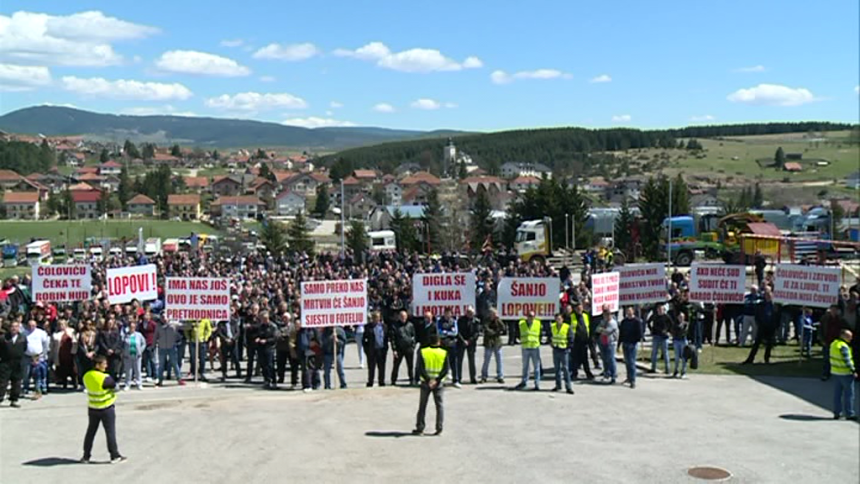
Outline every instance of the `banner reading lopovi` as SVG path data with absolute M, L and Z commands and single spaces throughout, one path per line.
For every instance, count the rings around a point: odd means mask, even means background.
M 746 267 L 741 265 L 707 264 L 694 263 L 691 268 L 691 277 L 689 289 L 689 300 L 695 302 L 720 303 L 743 303 L 745 290 Z
M 552 318 L 559 310 L 560 279 L 556 278 L 502 278 L 497 288 L 497 312 L 500 319 L 516 319 L 524 317 L 530 312 L 535 312 L 536 317 L 543 319 Z
M 773 295 L 773 302 L 782 304 L 825 308 L 838 303 L 838 296 L 841 276 L 840 269 L 836 267 L 812 266 L 785 264 L 778 264 L 776 268 Z
M 110 304 L 124 304 L 136 299 L 141 302 L 157 299 L 157 278 L 156 267 L 153 263 L 147 265 L 116 268 L 107 268 L 107 282 L 108 300 Z
M 230 287 L 228 278 L 198 278 L 172 277 L 166 279 L 165 296 L 165 316 L 170 321 L 198 321 L 207 318 L 213 322 L 230 320 Z
M 608 305 L 611 312 L 614 313 L 618 311 L 619 307 L 619 286 L 620 278 L 618 272 L 610 272 L 606 273 L 592 274 L 592 315 L 598 315 L 602 314 L 604 304 Z
M 665 302 L 668 298 L 665 275 L 665 267 L 663 263 L 650 263 L 646 264 L 633 264 L 621 266 L 617 270 L 620 276 L 619 289 L 619 301 L 622 306 L 638 304 L 646 304 L 660 302 Z
M 451 309 L 455 316 L 464 315 L 467 307 L 475 305 L 475 274 L 471 272 L 461 273 L 417 273 L 413 275 L 413 299 L 412 306 L 414 315 L 422 315 L 429 310 L 434 316 L 443 314 L 446 309 Z
M 67 264 L 63 265 L 34 265 L 32 269 L 32 302 L 71 302 L 89 300 L 91 293 L 91 270 L 89 264 Z
M 365 324 L 367 320 L 367 286 L 365 278 L 357 280 L 315 281 L 302 282 L 300 287 L 301 297 L 301 314 L 303 327 L 311 328 L 332 326 L 355 325 Z

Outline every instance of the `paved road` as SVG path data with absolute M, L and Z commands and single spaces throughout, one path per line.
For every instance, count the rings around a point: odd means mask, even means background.
M 830 400 L 830 386 L 813 379 L 751 379 L 740 376 L 691 376 L 687 381 L 643 376 L 637 389 L 580 382 L 575 395 L 510 391 L 496 383 L 446 390 L 447 426 L 443 437 L 410 437 L 418 396 L 415 389 L 399 387 L 365 389 L 362 369 L 348 369 L 349 389 L 326 392 L 266 391 L 236 383 L 154 389 L 122 393 L 117 407 L 120 450 L 131 459 L 120 466 L 76 464 L 86 423 L 83 394 L 52 394 L 37 402 L 24 401 L 24 409 L 0 408 L 0 480 L 3 484 L 120 482 L 132 483 L 385 482 L 389 481 L 444 482 L 613 482 L 682 483 L 695 481 L 685 474 L 690 466 L 709 465 L 726 468 L 734 474 L 732 482 L 858 482 L 860 478 L 860 426 L 851 422 L 830 420 L 830 412 L 821 406 Z M 505 347 L 505 367 L 511 375 L 519 375 L 519 351 Z M 95 460 L 107 459 L 103 436 L 96 439 Z M 355 346 L 348 346 L 348 366 L 356 365 Z

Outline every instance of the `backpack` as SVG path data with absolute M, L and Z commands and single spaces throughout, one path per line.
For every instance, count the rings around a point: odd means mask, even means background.
M 688 360 L 689 366 L 693 370 L 698 370 L 698 352 L 694 345 L 688 344 L 684 349 L 684 358 Z

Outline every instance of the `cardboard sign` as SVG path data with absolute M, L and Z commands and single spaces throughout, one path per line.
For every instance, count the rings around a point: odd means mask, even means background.
M 775 273 L 773 297 L 773 302 L 783 304 L 825 308 L 837 303 L 841 276 L 840 269 L 835 267 L 811 266 L 784 264 L 778 264 Z
M 500 319 L 519 319 L 526 316 L 533 311 L 537 318 L 543 319 L 552 318 L 559 310 L 560 282 L 558 278 L 502 278 L 497 288 L 497 311 Z
M 156 267 L 153 263 L 148 265 L 114 268 L 107 269 L 107 282 L 108 300 L 110 304 L 124 304 L 136 299 L 142 302 L 157 299 L 157 280 Z
M 610 272 L 606 273 L 601 273 L 592 275 L 592 315 L 600 315 L 603 311 L 603 305 L 608 304 L 612 313 L 618 312 L 619 306 L 619 288 L 620 276 L 619 272 Z
M 230 320 L 230 280 L 226 278 L 199 278 L 173 277 L 166 279 L 165 290 L 165 314 L 167 319 L 171 321 L 198 321 L 204 319 L 208 319 L 213 322 Z
M 475 305 L 475 274 L 471 272 L 463 272 L 461 273 L 417 273 L 413 275 L 413 299 L 412 306 L 414 315 L 422 315 L 429 310 L 435 316 L 442 315 L 446 309 L 451 309 L 456 317 L 465 314 L 467 307 Z
M 367 320 L 367 286 L 365 278 L 357 280 L 319 281 L 307 281 L 301 283 L 301 308 L 302 326 L 312 328 L 319 327 L 366 324 Z
M 91 297 L 91 269 L 89 264 L 67 264 L 63 265 L 33 265 L 32 270 L 32 302 L 71 302 L 87 300 Z
M 620 275 L 619 290 L 619 301 L 622 306 L 629 305 L 665 302 L 668 298 L 665 275 L 665 266 L 661 263 L 652 263 L 648 264 L 637 264 L 625 265 L 617 269 Z
M 690 300 L 696 302 L 729 303 L 743 303 L 745 290 L 746 276 L 746 267 L 742 265 L 704 264 L 695 263 L 691 266 Z

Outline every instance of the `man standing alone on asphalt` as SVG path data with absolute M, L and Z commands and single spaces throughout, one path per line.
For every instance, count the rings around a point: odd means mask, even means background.
M 625 312 L 625 317 L 621 322 L 619 328 L 619 342 L 621 342 L 627 375 L 625 382 L 630 384 L 630 388 L 634 390 L 636 383 L 636 360 L 638 343 L 642 340 L 642 324 L 640 319 L 635 316 L 635 312 L 632 307 L 628 307 Z
M 522 380 L 514 389 L 524 389 L 528 383 L 529 369 L 529 363 L 531 363 L 534 369 L 534 390 L 538 391 L 540 386 L 541 372 L 540 349 L 540 337 L 542 326 L 540 320 L 535 317 L 534 311 L 530 311 L 527 318 L 520 320 L 519 325 L 521 338 L 522 356 Z
M 553 389 L 554 392 L 561 390 L 561 381 L 563 376 L 567 394 L 573 394 L 569 365 L 569 352 L 574 340 L 574 333 L 570 329 L 570 325 L 564 321 L 564 316 L 560 313 L 556 315 L 554 323 L 551 326 L 551 342 L 553 354 L 553 363 L 555 370 L 555 386 Z
M 841 331 L 840 336 L 831 343 L 829 354 L 831 373 L 834 383 L 834 419 L 838 420 L 844 411 L 847 420 L 857 420 L 857 414 L 854 407 L 855 402 L 854 393 L 854 378 L 860 378 L 860 373 L 854 364 L 850 344 L 854 335 L 847 329 Z
M 94 359 L 95 368 L 84 375 L 83 381 L 88 394 L 89 422 L 84 443 L 84 453 L 80 463 L 90 463 L 91 453 L 94 439 L 100 424 L 105 428 L 107 444 L 110 455 L 111 463 L 121 463 L 127 459 L 119 453 L 116 438 L 116 419 L 114 406 L 116 399 L 116 381 L 106 373 L 107 367 L 107 357 L 98 354 Z
M 413 435 L 422 435 L 425 428 L 425 420 L 426 408 L 430 394 L 433 395 L 436 412 L 436 430 L 435 435 L 441 435 L 443 430 L 444 416 L 443 397 L 444 387 L 442 383 L 449 369 L 447 351 L 439 346 L 439 337 L 434 335 L 430 341 L 430 346 L 420 348 L 417 362 L 418 376 L 421 381 L 419 406 L 417 417 L 416 427 L 413 431 Z

